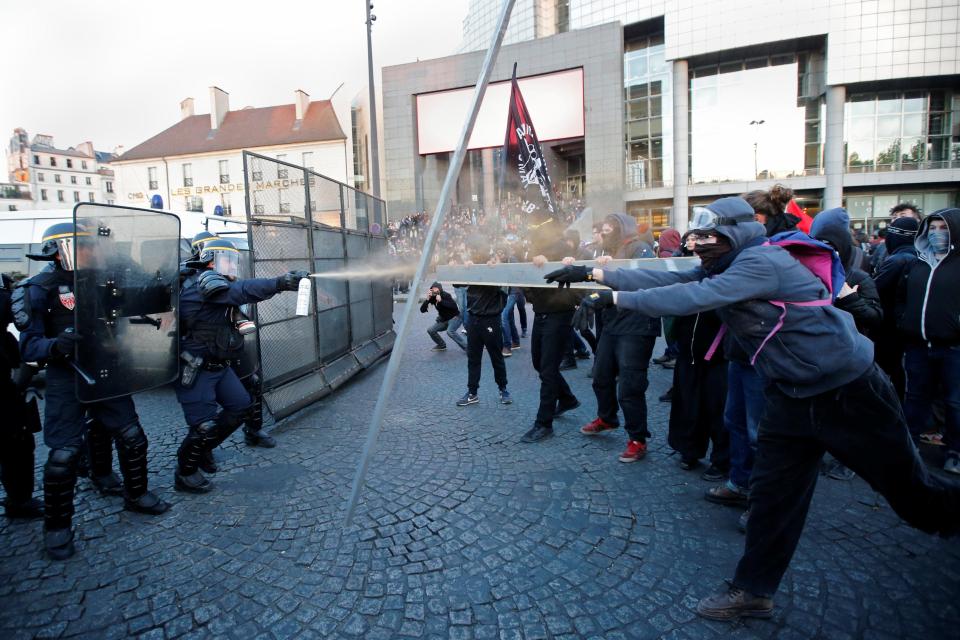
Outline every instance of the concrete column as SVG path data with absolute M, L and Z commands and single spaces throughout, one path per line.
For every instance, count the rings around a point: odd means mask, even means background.
M 844 168 L 844 111 L 846 92 L 844 85 L 826 87 L 826 115 L 824 143 L 824 166 L 826 182 L 823 205 L 824 209 L 836 207 L 840 207 L 842 203 Z
M 479 204 L 489 216 L 496 208 L 494 159 L 492 148 L 485 148 L 481 150 L 481 163 L 483 196 L 482 200 Z
M 682 234 L 687 230 L 688 224 L 689 139 L 689 91 L 688 62 L 684 60 L 674 60 L 672 64 L 673 76 L 672 80 L 673 92 L 673 182 L 673 205 L 670 218 L 670 225 Z

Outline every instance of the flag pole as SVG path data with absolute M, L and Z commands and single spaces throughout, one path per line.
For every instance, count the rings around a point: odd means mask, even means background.
M 370 460 L 376 448 L 377 437 L 381 430 L 386 408 L 395 385 L 400 363 L 404 350 L 417 298 L 417 294 L 424 279 L 443 220 L 449 208 L 450 196 L 460 172 L 480 106 L 505 34 L 515 0 L 503 0 L 496 28 L 490 46 L 487 51 L 475 89 L 469 114 L 461 132 L 458 145 L 451 161 L 425 241 L 421 258 L 402 312 L 398 331 L 372 417 L 363 450 L 356 470 L 346 511 L 345 526 L 349 526 L 353 519 Z

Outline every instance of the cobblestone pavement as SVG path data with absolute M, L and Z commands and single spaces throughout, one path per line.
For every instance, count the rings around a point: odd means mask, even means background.
M 157 518 L 124 512 L 119 498 L 100 497 L 82 479 L 77 501 L 78 556 L 57 564 L 42 557 L 40 523 L 0 522 L 0 635 L 8 640 L 33 637 L 434 638 L 827 638 L 956 638 L 960 624 L 960 547 L 908 528 L 861 482 L 820 481 L 800 548 L 776 598 L 776 617 L 732 626 L 696 618 L 694 604 L 730 576 L 744 544 L 735 524 L 740 512 L 702 500 L 707 485 L 697 474 L 680 470 L 664 441 L 669 406 L 655 400 L 669 386 L 669 371 L 651 369 L 651 454 L 641 463 L 621 464 L 616 458 L 625 441 L 621 432 L 587 439 L 577 429 L 592 417 L 593 399 L 584 364 L 565 375 L 584 406 L 557 421 L 555 438 L 531 446 L 517 443 L 534 418 L 538 385 L 525 347 L 506 361 L 516 404 L 497 405 L 492 373 L 485 360 L 479 406 L 454 407 L 465 386 L 465 357 L 454 345 L 445 353 L 430 353 L 426 316 L 419 318 L 355 526 L 342 529 L 342 512 L 384 368 L 379 367 L 331 397 L 275 427 L 278 449 L 247 449 L 237 436 L 217 453 L 222 469 L 215 477 L 216 492 L 205 496 L 183 495 L 171 490 L 175 448 L 185 429 L 172 392 L 163 390 L 137 396 L 138 406 L 151 440 L 151 480 L 174 508 Z

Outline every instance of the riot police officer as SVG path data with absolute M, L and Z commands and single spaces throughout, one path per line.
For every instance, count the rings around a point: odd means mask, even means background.
M 32 497 L 34 486 L 34 433 L 40 430 L 36 399 L 27 400 L 27 384 L 32 374 L 26 371 L 28 365 L 21 365 L 16 337 L 6 329 L 13 320 L 11 307 L 12 279 L 3 273 L 0 282 L 0 372 L 0 401 L 6 414 L 0 434 L 3 443 L 0 447 L 0 479 L 6 493 L 4 504 L 5 515 L 9 518 L 39 518 L 43 516 L 43 507 L 40 501 Z M 15 370 L 18 374 L 16 380 L 12 376 Z
M 88 427 L 85 414 L 99 422 L 115 441 L 123 479 L 124 507 L 129 510 L 154 515 L 164 513 L 170 506 L 149 490 L 147 484 L 147 439 L 140 424 L 132 398 L 128 395 L 82 404 L 77 400 L 75 389 L 77 373 L 73 362 L 78 345 L 85 338 L 74 330 L 74 257 L 94 252 L 92 232 L 68 222 L 53 225 L 44 232 L 40 254 L 28 254 L 29 259 L 53 262 L 52 266 L 20 284 L 13 294 L 14 321 L 20 332 L 20 352 L 23 360 L 45 363 L 47 370 L 47 392 L 44 416 L 44 441 L 50 450 L 43 474 L 45 510 L 45 543 L 47 552 L 53 559 L 62 560 L 74 555 L 72 520 L 79 453 Z
M 262 278 L 238 280 L 240 253 L 228 239 L 216 238 L 205 242 L 198 259 L 193 265 L 198 271 L 185 279 L 180 295 L 180 315 L 182 374 L 175 387 L 189 430 L 178 451 L 178 468 L 175 474 L 176 490 L 198 493 L 210 491 L 213 485 L 198 471 L 202 456 L 218 446 L 244 422 L 254 402 L 232 367 L 242 354 L 244 340 L 236 324 L 235 313 L 236 307 L 269 299 L 280 292 L 297 290 L 301 279 L 309 275 L 304 271 L 289 272 L 277 278 Z

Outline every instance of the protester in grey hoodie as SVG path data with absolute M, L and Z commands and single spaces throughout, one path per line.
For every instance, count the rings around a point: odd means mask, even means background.
M 677 273 L 637 270 L 593 271 L 585 275 L 573 265 L 546 275 L 547 281 L 570 282 L 592 279 L 618 290 L 592 293 L 582 302 L 600 308 L 614 304 L 653 315 L 684 315 L 715 309 L 738 344 L 756 357 L 756 364 L 767 380 L 764 414 L 760 424 L 759 449 L 751 481 L 745 551 L 729 589 L 699 601 L 698 614 L 711 619 L 732 620 L 743 616 L 770 617 L 773 609 L 773 598 L 799 541 L 823 455 L 826 450 L 883 494 L 901 518 L 926 532 L 953 535 L 960 533 L 960 485 L 930 475 L 912 443 L 894 390 L 889 380 L 873 362 L 872 343 L 856 330 L 852 316 L 831 304 L 825 285 L 783 247 L 765 244 L 764 228 L 756 222 L 741 222 L 743 210 L 736 198 L 724 198 L 706 207 L 714 218 L 695 230 L 702 267 Z M 782 326 L 774 333 L 782 311 L 770 301 L 805 303 L 827 301 L 818 307 L 787 304 Z

